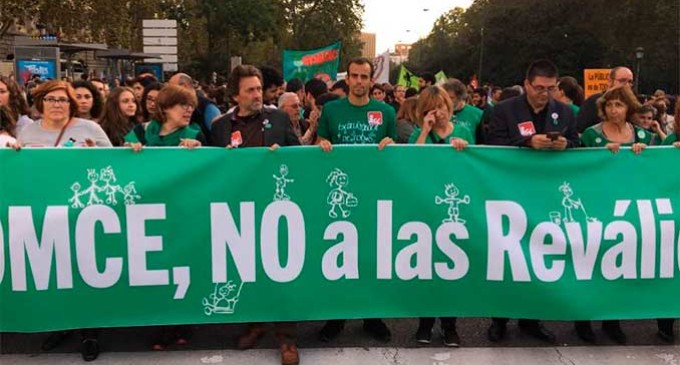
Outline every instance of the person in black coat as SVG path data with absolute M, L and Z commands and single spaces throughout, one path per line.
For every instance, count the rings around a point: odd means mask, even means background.
M 575 119 L 572 111 L 567 105 L 551 99 L 550 93 L 557 88 L 558 74 L 557 67 L 551 62 L 547 60 L 539 60 L 532 63 L 528 69 L 524 83 L 525 94 L 500 102 L 495 106 L 486 138 L 486 143 L 492 145 L 514 146 L 525 147 L 540 150 L 553 150 L 560 151 L 578 146 L 580 142 L 575 126 Z M 519 329 L 538 339 L 551 343 L 555 343 L 555 336 L 549 331 L 537 320 L 520 319 L 518 323 Z M 490 341 L 498 342 L 504 339 L 508 318 L 493 318 L 487 334 Z

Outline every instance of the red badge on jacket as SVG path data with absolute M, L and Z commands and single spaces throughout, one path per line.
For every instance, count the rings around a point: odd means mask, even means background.
M 231 134 L 231 145 L 232 147 L 236 147 L 240 146 L 243 142 L 241 132 L 237 130 Z
M 522 136 L 527 137 L 531 136 L 535 134 L 536 134 L 536 130 L 532 121 L 528 121 L 518 124 L 519 131 Z
M 382 112 L 378 111 L 371 111 L 373 112 L 368 112 L 368 121 L 369 125 L 374 126 L 378 126 L 383 124 L 383 117 Z

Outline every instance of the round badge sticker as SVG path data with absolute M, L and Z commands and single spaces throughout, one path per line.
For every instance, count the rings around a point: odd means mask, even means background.
M 645 137 L 645 133 L 642 131 L 638 131 L 638 136 L 639 138 L 643 138 Z
M 558 119 L 559 117 L 560 116 L 556 113 L 552 113 L 551 117 L 553 118 L 551 119 Z
M 600 143 L 602 142 L 602 139 L 598 137 L 599 138 L 596 138 L 595 142 L 599 144 Z

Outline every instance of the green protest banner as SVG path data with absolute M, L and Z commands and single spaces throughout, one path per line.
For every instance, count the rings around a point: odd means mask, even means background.
M 284 78 L 287 82 L 294 78 L 297 78 L 305 82 L 313 78 L 319 78 L 325 81 L 334 80 L 337 78 L 337 73 L 339 65 L 341 43 L 337 42 L 326 47 L 307 51 L 293 50 L 284 50 L 283 55 L 283 68 Z
M 127 149 L 50 149 L 0 150 L 0 331 L 32 332 L 71 328 L 349 318 L 440 316 L 489 316 L 562 320 L 667 318 L 680 317 L 680 232 L 679 228 L 680 174 L 675 168 L 680 150 L 672 148 L 650 148 L 636 156 L 627 148 L 615 155 L 604 149 L 588 149 L 558 153 L 509 148 L 470 148 L 460 153 L 447 146 L 389 146 L 381 152 L 374 146 L 337 146 L 328 154 L 314 147 L 268 149 L 148 149 L 136 154 Z

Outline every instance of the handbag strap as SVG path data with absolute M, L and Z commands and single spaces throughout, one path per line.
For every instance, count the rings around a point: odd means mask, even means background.
M 55 142 L 54 147 L 57 147 L 62 139 L 65 132 L 65 131 L 71 123 L 74 118 L 69 118 L 69 119 L 66 124 L 62 127 L 58 136 Z

